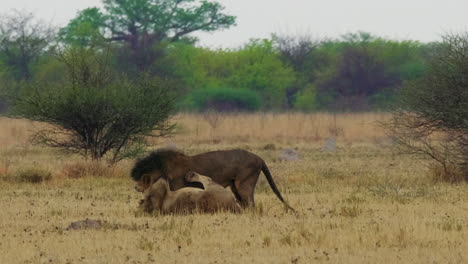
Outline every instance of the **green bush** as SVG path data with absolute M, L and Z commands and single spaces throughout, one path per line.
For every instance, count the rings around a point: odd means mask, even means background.
M 169 133 L 173 127 L 167 122 L 173 107 L 173 97 L 170 92 L 173 88 L 172 82 L 142 75 L 132 81 L 113 73 L 110 68 L 105 54 L 100 51 L 82 48 L 76 48 L 64 52 L 60 57 L 60 62 L 66 70 L 67 74 L 63 82 L 46 82 L 26 83 L 14 102 L 13 116 L 46 123 L 50 125 L 36 132 L 33 138 L 34 142 L 80 154 L 96 160 L 106 157 L 111 162 L 116 162 L 124 158 L 133 157 L 145 149 L 147 136 L 159 136 Z
M 273 47 L 271 42 L 266 40 L 253 40 L 239 49 L 224 49 L 212 50 L 205 48 L 200 48 L 187 45 L 175 45 L 169 50 L 170 57 L 175 63 L 178 73 L 190 88 L 191 87 L 197 92 L 208 87 L 218 87 L 241 88 L 245 90 L 253 91 L 262 98 L 262 108 L 267 109 L 280 109 L 286 102 L 285 97 L 286 89 L 294 83 L 295 79 L 295 74 L 292 68 L 286 65 L 281 61 L 277 51 Z
M 261 99 L 254 91 L 243 89 L 217 88 L 213 88 L 209 89 L 205 89 L 196 91 L 192 94 L 191 98 L 195 108 L 201 111 L 211 110 L 222 111 L 253 111 L 258 110 L 261 106 Z
M 297 94 L 295 100 L 294 104 L 294 108 L 301 111 L 308 112 L 316 110 L 318 108 L 317 101 L 317 96 L 315 90 L 316 89 L 312 86 L 307 89 L 308 90 L 305 89 Z

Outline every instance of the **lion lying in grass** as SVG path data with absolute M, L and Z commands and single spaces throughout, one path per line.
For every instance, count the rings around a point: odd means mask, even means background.
M 186 177 L 187 182 L 198 182 L 203 185 L 203 189 L 199 188 L 189 187 L 182 188 L 176 191 L 170 191 L 169 184 L 164 178 L 160 179 L 144 192 L 144 197 L 140 202 L 140 208 L 144 211 L 150 213 L 155 210 L 157 210 L 164 214 L 180 214 L 197 212 L 212 213 L 219 211 L 228 211 L 236 213 L 240 212 L 241 208 L 233 193 L 213 181 L 208 177 L 200 175 L 194 172 L 189 172 Z

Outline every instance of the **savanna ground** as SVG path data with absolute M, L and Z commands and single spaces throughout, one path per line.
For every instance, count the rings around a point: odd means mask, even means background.
M 344 263 L 466 263 L 468 259 L 468 221 L 468 186 L 464 184 L 455 185 L 434 181 L 424 157 L 398 154 L 393 143 L 375 123 L 388 117 L 383 113 L 334 115 L 327 114 L 265 114 L 224 116 L 214 115 L 181 115 L 177 117 L 178 133 L 174 138 L 154 141 L 154 148 L 175 145 L 189 154 L 218 149 L 245 148 L 264 158 L 283 194 L 299 214 L 286 213 L 262 176 L 256 191 L 257 208 L 238 215 L 222 213 L 211 215 L 167 216 L 139 214 L 136 209 L 141 194 L 135 192 L 129 174 L 133 161 L 126 161 L 113 168 L 84 161 L 79 157 L 42 147 L 32 146 L 27 142 L 31 129 L 41 124 L 18 120 L 0 119 L 0 263 L 306 263 L 321 262 Z M 101 229 L 67 230 L 69 223 L 87 218 L 104 221 Z M 298 160 L 282 161 L 278 158 L 284 148 L 294 148 L 300 156 Z M 336 152 L 331 144 L 325 149 L 327 139 L 336 135 Z

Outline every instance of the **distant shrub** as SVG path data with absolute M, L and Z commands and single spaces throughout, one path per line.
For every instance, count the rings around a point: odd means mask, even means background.
M 13 175 L 9 177 L 12 181 L 28 183 L 40 183 L 51 180 L 52 176 L 50 172 L 43 169 L 30 168 L 22 170 L 21 170 L 17 172 Z
M 253 91 L 249 90 L 241 89 L 219 88 L 212 88 L 197 91 L 192 94 L 192 100 L 194 105 L 196 109 L 203 111 L 209 110 L 224 111 L 253 111 L 258 110 L 261 106 L 261 99 L 259 95 Z
M 316 93 L 314 89 L 310 89 L 305 91 L 297 93 L 297 95 L 294 104 L 295 109 L 306 112 L 309 112 L 317 109 L 317 97 Z

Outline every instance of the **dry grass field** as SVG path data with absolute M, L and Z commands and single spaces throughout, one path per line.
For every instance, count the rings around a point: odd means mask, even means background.
M 154 148 L 175 145 L 189 154 L 218 149 L 245 148 L 264 158 L 284 196 L 299 211 L 297 215 L 285 211 L 262 175 L 256 191 L 257 208 L 238 215 L 223 213 L 208 215 L 167 216 L 142 214 L 136 210 L 141 195 L 133 190 L 133 183 L 128 175 L 133 161 L 125 161 L 112 168 L 51 149 L 30 145 L 27 140 L 31 130 L 40 125 L 20 120 L 0 119 L 0 263 L 294 263 L 468 263 L 468 186 L 464 184 L 453 185 L 433 181 L 425 157 L 402 155 L 395 150 L 392 142 L 375 122 L 388 118 L 387 114 L 369 113 L 340 115 L 322 114 L 264 114 L 220 116 L 216 115 L 180 115 L 176 117 L 178 134 L 172 138 L 153 140 Z M 101 221 L 100 229 L 67 230 L 69 223 L 88 218 Z M 284 149 L 294 149 L 298 155 L 297 160 L 284 161 L 279 158 Z M 327 139 L 336 137 L 336 151 L 332 145 L 325 147 Z

